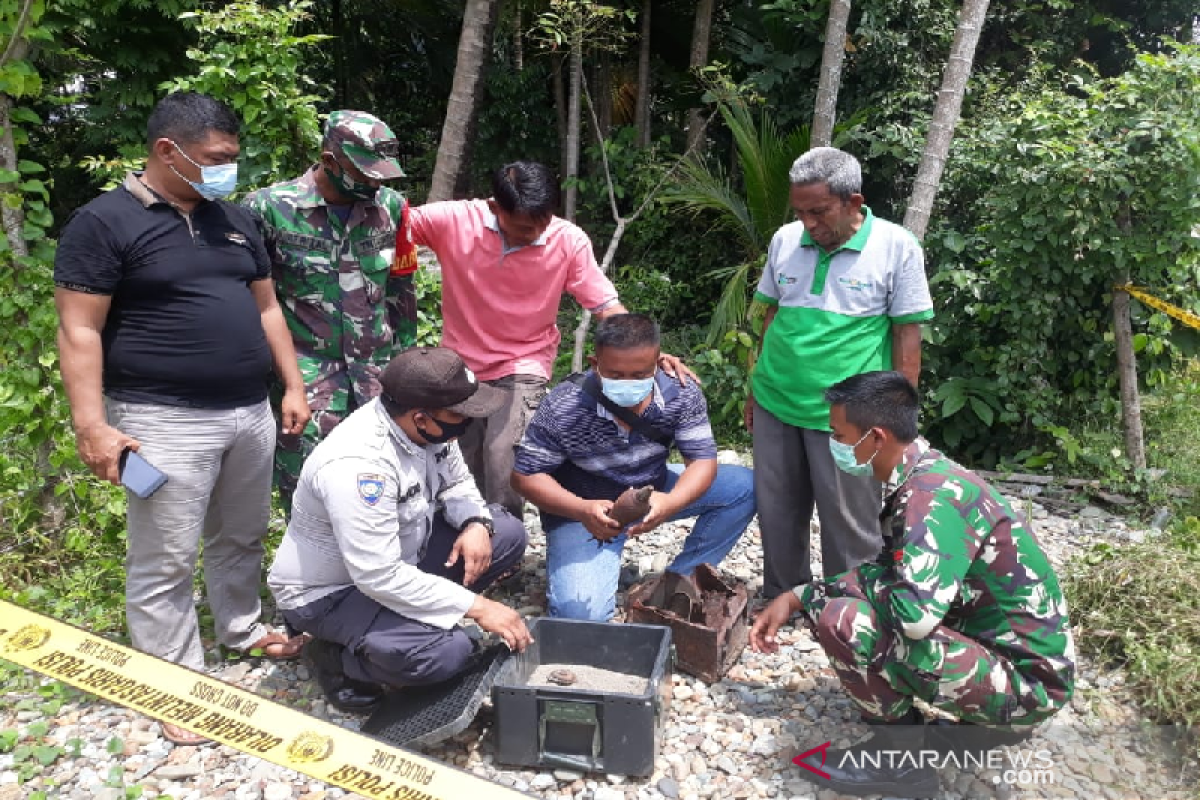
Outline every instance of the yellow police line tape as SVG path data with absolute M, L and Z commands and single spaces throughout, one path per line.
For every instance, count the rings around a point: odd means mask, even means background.
M 1144 304 L 1160 311 L 1195 329 L 1200 329 L 1200 316 L 1192 313 L 1152 296 L 1142 289 L 1131 285 L 1117 285 L 1113 289 L 1126 292 Z
M 112 642 L 78 628 L 0 600 L 0 657 L 161 721 L 175 724 L 251 755 L 367 797 L 383 800 L 460 800 L 464 798 L 518 798 L 527 796 L 441 763 L 310 716 L 211 677 Z

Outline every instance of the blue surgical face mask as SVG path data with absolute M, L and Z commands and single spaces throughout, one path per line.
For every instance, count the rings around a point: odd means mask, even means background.
M 625 380 L 611 379 L 600 376 L 602 391 L 605 396 L 614 403 L 623 407 L 630 407 L 638 405 L 653 391 L 655 380 L 653 376 L 642 379 L 633 379 Z
M 858 441 L 852 445 L 836 441 L 831 435 L 829 445 L 834 462 L 839 469 L 852 476 L 865 477 L 873 474 L 872 461 L 878 453 L 878 449 L 866 463 L 858 464 L 854 449 L 872 434 L 869 429 Z
M 178 152 L 187 160 L 199 169 L 201 174 L 201 182 L 197 183 L 189 180 L 171 166 L 172 171 L 196 190 L 203 198 L 211 200 L 223 198 L 232 193 L 236 189 L 238 167 L 236 162 L 230 164 L 214 165 L 200 165 L 188 156 L 178 144 L 172 142 Z

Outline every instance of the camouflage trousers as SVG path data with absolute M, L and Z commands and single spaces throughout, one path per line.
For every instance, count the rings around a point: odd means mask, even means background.
M 1050 699 L 1039 682 L 1022 675 L 1008 658 L 943 624 L 918 641 L 884 629 L 874 607 L 858 587 L 847 581 L 845 596 L 817 597 L 801 616 L 821 645 L 847 693 L 860 708 L 867 722 L 880 722 L 899 719 L 909 713 L 915 697 L 963 721 L 979 725 L 1027 726 L 1039 723 L 1060 710 L 1062 703 Z
M 295 491 L 304 462 L 315 448 L 342 420 L 359 407 L 360 403 L 349 376 L 345 371 L 329 375 L 322 368 L 320 362 L 308 362 L 304 359 L 298 359 L 306 387 L 306 396 L 312 415 L 303 432 L 299 434 L 278 434 L 274 458 L 273 477 L 285 511 L 290 515 L 292 497 Z M 271 397 L 277 420 L 279 415 L 280 392 L 277 386 Z

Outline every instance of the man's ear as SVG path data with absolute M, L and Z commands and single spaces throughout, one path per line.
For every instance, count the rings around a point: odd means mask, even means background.
M 175 144 L 169 139 L 162 137 L 155 140 L 151 146 L 151 150 L 154 156 L 159 160 L 167 164 L 173 164 L 177 151 Z
M 856 212 L 859 211 L 865 202 L 865 197 L 861 194 L 856 193 L 851 195 L 847 202 L 852 210 Z
M 589 365 L 593 368 L 597 367 L 598 360 L 595 355 L 587 355 L 586 359 Z
M 488 198 L 486 201 L 488 207 L 492 214 L 498 216 L 501 209 L 499 207 L 494 198 Z

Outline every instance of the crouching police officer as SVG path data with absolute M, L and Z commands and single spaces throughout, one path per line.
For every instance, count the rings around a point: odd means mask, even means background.
M 384 687 L 429 684 L 449 679 L 466 668 L 474 643 L 457 625 L 465 617 L 501 637 L 512 650 L 522 651 L 532 640 L 522 618 L 512 609 L 477 594 L 521 560 L 528 538 L 522 523 L 501 508 L 484 503 L 455 442 L 473 420 L 489 416 L 504 400 L 501 392 L 477 380 L 456 353 L 443 347 L 405 350 L 390 361 L 380 377 L 382 395 L 351 414 L 319 444 L 303 466 L 287 531 L 277 553 L 267 581 L 289 626 L 314 636 L 304 651 L 330 704 L 344 711 L 367 713 L 380 703 Z

